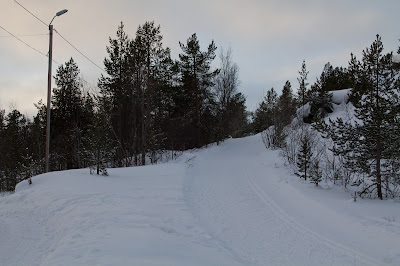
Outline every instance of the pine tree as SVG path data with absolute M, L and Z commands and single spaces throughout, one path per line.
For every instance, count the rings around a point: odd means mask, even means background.
M 140 106 L 141 142 L 141 165 L 145 164 L 146 151 L 153 153 L 162 146 L 159 140 L 156 136 L 163 135 L 160 131 L 160 125 L 156 123 L 160 121 L 158 116 L 162 116 L 163 104 L 162 98 L 165 87 L 168 83 L 171 76 L 172 61 L 170 57 L 170 52 L 169 48 L 163 48 L 162 43 L 163 36 L 161 34 L 159 25 L 157 26 L 152 22 L 145 22 L 143 25 L 139 26 L 136 33 L 136 37 L 131 46 L 131 52 L 135 74 L 133 80 Z
M 353 172 L 358 171 L 371 177 L 371 183 L 365 184 L 361 195 L 377 195 L 381 200 L 383 197 L 382 188 L 382 180 L 383 174 L 387 171 L 385 163 L 393 157 L 393 151 L 400 149 L 398 132 L 399 124 L 399 72 L 393 68 L 392 58 L 392 54 L 383 54 L 383 45 L 378 34 L 376 39 L 371 46 L 363 51 L 363 58 L 361 62 L 357 61 L 353 55 L 349 67 L 356 82 L 356 85 L 353 91 L 353 103 L 355 106 L 355 116 L 358 120 L 353 123 L 345 122 L 340 118 L 335 121 L 331 121 L 330 125 L 325 125 L 322 131 L 333 139 L 334 143 L 333 151 L 338 155 L 344 156 L 348 162 L 347 167 Z M 386 191 L 391 187 L 385 187 Z M 392 178 L 387 175 L 386 178 Z
M 14 109 L 5 117 L 5 127 L 3 132 L 2 159 L 2 165 L 0 166 L 2 170 L 4 175 L 3 180 L 3 186 L 4 190 L 9 191 L 13 191 L 16 185 L 21 179 L 21 174 L 23 170 L 21 168 L 21 162 L 23 161 L 23 157 L 26 153 L 26 138 L 28 134 L 27 130 L 28 126 L 28 122 L 25 116 L 21 114 L 18 110 Z
M 132 82 L 132 77 L 134 77 L 134 66 L 132 63 L 132 42 L 128 37 L 124 30 L 124 25 L 122 21 L 118 28 L 115 39 L 109 38 L 110 46 L 105 47 L 109 57 L 104 59 L 104 65 L 108 76 L 101 76 L 98 83 L 101 92 L 101 96 L 99 100 L 104 110 L 109 114 L 112 125 L 113 135 L 114 140 L 119 144 L 116 153 L 115 162 L 117 166 L 121 166 L 126 165 L 127 159 L 132 157 L 134 153 L 135 142 L 137 134 L 135 134 L 138 123 L 134 113 L 137 109 L 135 97 L 138 97 Z
M 22 179 L 27 179 L 29 184 L 32 184 L 32 179 L 33 173 L 35 166 L 32 156 L 29 155 L 22 157 L 23 161 L 21 166 L 22 174 Z
M 57 87 L 53 89 L 53 94 L 52 103 L 53 109 L 51 113 L 52 114 L 51 149 L 51 155 L 53 158 L 53 166 L 60 170 L 78 168 L 80 167 L 80 159 L 79 154 L 84 123 L 82 123 L 82 113 L 83 99 L 81 89 L 82 85 L 79 77 L 80 71 L 77 65 L 72 58 L 67 62 L 59 66 L 56 73 L 55 80 Z
M 312 165 L 310 172 L 310 182 L 314 184 L 316 185 L 314 186 L 318 186 L 318 185 L 322 180 L 322 178 L 323 174 L 321 168 L 320 170 L 319 162 L 317 159 Z
M 301 106 L 305 105 L 308 101 L 307 96 L 307 91 L 308 93 L 307 86 L 310 84 L 305 81 L 307 81 L 307 77 L 309 73 L 309 71 L 307 71 L 306 66 L 305 60 L 303 60 L 301 70 L 298 72 L 300 76 L 301 77 L 297 78 L 297 79 L 299 83 L 299 86 L 297 94 L 297 101 L 299 105 L 300 106 Z
M 320 76 L 318 80 L 319 85 L 323 91 L 332 91 L 345 89 L 352 88 L 354 85 L 351 76 L 349 72 L 346 68 L 340 67 L 333 68 L 331 64 L 328 62 L 324 67 L 323 71 Z
M 4 150 L 5 148 L 5 110 L 1 109 L 0 110 L 0 150 Z M 6 190 L 5 181 L 6 183 L 5 176 L 4 170 L 6 158 L 2 152 L 0 152 L 0 192 Z
M 311 117 L 309 123 L 324 118 L 328 113 L 332 113 L 333 111 L 332 95 L 328 90 L 327 92 L 321 84 L 321 80 L 317 79 L 316 83 L 312 86 L 309 94 L 309 98 L 311 107 L 310 113 Z
M 189 124 L 193 129 L 194 133 L 193 144 L 194 147 L 199 147 L 207 143 L 206 139 L 210 139 L 210 132 L 207 133 L 206 126 L 210 126 L 210 121 L 205 121 L 213 118 L 213 109 L 215 102 L 211 90 L 214 85 L 214 79 L 220 70 L 211 71 L 211 64 L 215 57 L 215 52 L 217 48 L 212 40 L 205 52 L 201 51 L 197 36 L 195 33 L 187 40 L 186 44 L 179 43 L 182 50 L 182 52 L 179 56 L 179 66 L 181 73 L 181 77 L 182 91 L 180 92 L 184 97 L 184 105 L 182 107 L 184 111 L 184 115 L 190 120 Z
M 399 114 L 398 110 L 399 102 L 398 94 L 399 88 L 396 79 L 392 64 L 392 53 L 383 55 L 383 46 L 381 38 L 378 34 L 375 42 L 363 52 L 363 68 L 364 78 L 368 83 L 368 85 L 363 93 L 363 99 L 356 106 L 356 117 L 362 121 L 363 125 L 357 125 L 357 128 L 364 137 L 359 146 L 362 157 L 362 167 L 369 175 L 374 176 L 373 180 L 376 186 L 378 198 L 382 199 L 382 173 L 381 169 L 383 161 L 387 157 L 386 150 L 391 149 L 393 141 L 399 138 L 394 134 L 394 127 Z
M 112 131 L 111 125 L 108 115 L 103 111 L 99 110 L 95 115 L 94 124 L 92 129 L 92 133 L 90 141 L 92 148 L 93 153 L 92 154 L 93 163 L 96 167 L 96 171 L 98 175 L 102 172 L 102 175 L 108 175 L 107 166 L 115 153 L 115 146 L 110 135 Z
M 308 179 L 306 178 L 310 176 L 310 170 L 312 163 L 312 158 L 313 154 L 311 141 L 310 136 L 307 135 L 309 134 L 305 134 L 301 139 L 301 146 L 299 151 L 297 155 L 297 164 L 298 170 L 296 174 L 301 178 Z
M 29 145 L 33 160 L 36 162 L 36 167 L 34 175 L 39 174 L 44 172 L 45 146 L 46 131 L 47 113 L 47 108 L 45 104 L 44 105 L 41 99 L 37 104 L 34 104 L 37 109 L 37 114 L 34 116 L 32 124 L 31 124 L 29 137 L 30 139 L 28 143 Z
M 253 124 L 255 133 L 259 133 L 268 128 L 271 126 L 276 124 L 277 119 L 276 115 L 277 115 L 276 109 L 278 98 L 278 96 L 274 88 L 271 88 L 271 89 L 267 91 L 267 95 L 264 98 L 264 99 L 256 110 L 254 114 Z
M 282 93 L 278 100 L 277 105 L 279 120 L 277 121 L 281 124 L 281 128 L 291 123 L 292 120 L 296 112 L 296 108 L 295 99 L 294 99 L 292 90 L 291 85 L 289 81 L 286 81 L 286 82 L 282 90 Z

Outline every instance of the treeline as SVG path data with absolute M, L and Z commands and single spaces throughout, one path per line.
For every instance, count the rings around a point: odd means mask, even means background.
M 278 97 L 274 89 L 269 90 L 266 97 L 255 113 L 254 121 L 257 131 L 261 132 L 265 145 L 269 148 L 281 148 L 281 154 L 289 165 L 293 166 L 296 175 L 317 185 L 323 180 L 341 186 L 346 189 L 350 186 L 355 187 L 354 197 L 391 198 L 400 196 L 400 64 L 393 61 L 393 53 L 384 53 L 381 38 L 378 34 L 376 40 L 362 52 L 362 60 L 358 60 L 352 53 L 348 68 L 337 67 L 333 68 L 330 64 L 326 64 L 322 73 L 315 83 L 310 86 L 306 79 L 308 74 L 304 60 L 299 74 L 297 95 L 293 97 L 289 81 L 285 84 L 282 95 Z M 325 121 L 326 115 L 334 110 L 331 91 L 351 88 L 344 116 L 333 120 Z M 400 54 L 400 48 L 396 53 Z
M 58 67 L 55 78 L 56 84 L 52 94 L 51 120 L 50 171 L 90 167 L 94 167 L 98 173 L 107 174 L 107 167 L 115 167 L 143 165 L 174 156 L 173 152 L 193 148 L 198 148 L 210 143 L 222 141 L 228 137 L 241 137 L 249 131 L 244 95 L 238 92 L 239 80 L 239 68 L 233 61 L 231 49 L 219 53 L 219 68 L 214 69 L 210 66 L 216 57 L 216 46 L 213 40 L 205 49 L 201 49 L 197 35 L 193 34 L 184 42 L 179 42 L 181 51 L 177 60 L 171 58 L 170 49 L 163 46 L 160 27 L 151 22 L 146 22 L 138 28 L 132 40 L 125 31 L 123 23 L 119 25 L 115 38 L 109 38 L 109 44 L 106 48 L 108 55 L 104 60 L 105 74 L 100 77 L 98 83 L 99 93 L 84 93 L 84 85 L 80 77 L 80 70 L 72 58 Z M 3 109 L 0 113 L 0 191 L 11 191 L 19 181 L 43 172 L 44 168 L 45 138 L 47 107 L 40 101 L 37 105 L 38 112 L 32 121 L 15 109 L 6 115 Z
M 308 79 L 309 70 L 307 72 L 306 62 L 303 61 L 299 74 L 296 94 L 293 91 L 291 83 L 287 80 L 283 88 L 280 96 L 274 88 L 268 90 L 263 100 L 253 114 L 252 122 L 251 126 L 252 132 L 257 133 L 263 132 L 262 136 L 268 148 L 282 148 L 286 145 L 287 129 L 285 129 L 293 120 L 297 116 L 298 109 L 306 105 L 310 105 L 310 110 L 309 114 L 301 119 L 302 123 L 310 124 L 324 118 L 326 114 L 333 112 L 331 98 L 328 91 L 340 90 L 355 87 L 355 80 L 353 75 L 348 69 L 341 67 L 334 67 L 329 63 L 326 64 L 319 78 L 310 86 Z

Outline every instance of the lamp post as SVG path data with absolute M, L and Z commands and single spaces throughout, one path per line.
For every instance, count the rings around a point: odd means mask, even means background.
M 56 14 L 51 21 L 49 25 L 49 52 L 48 59 L 49 57 L 48 66 L 48 83 L 47 104 L 47 115 L 46 136 L 46 140 L 45 161 L 45 173 L 49 172 L 49 158 L 50 136 L 50 123 L 51 101 L 51 90 L 52 68 L 52 53 L 53 31 L 53 27 L 52 23 L 55 17 L 60 16 L 67 12 L 69 10 L 65 9 L 56 13 Z

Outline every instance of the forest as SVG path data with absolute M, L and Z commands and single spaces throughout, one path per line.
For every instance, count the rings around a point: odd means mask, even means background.
M 346 185 L 362 186 L 358 194 L 381 198 L 399 196 L 400 177 L 399 86 L 399 64 L 392 61 L 393 53 L 384 54 L 381 39 L 378 34 L 372 45 L 364 50 L 361 62 L 352 54 L 348 67 L 335 67 L 327 63 L 318 79 L 310 85 L 306 63 L 302 62 L 295 94 L 289 81 L 285 82 L 280 95 L 272 87 L 254 112 L 246 111 L 246 97 L 240 91 L 239 66 L 234 62 L 232 49 L 220 49 L 220 54 L 216 54 L 217 47 L 213 40 L 207 47 L 200 47 L 199 40 L 195 33 L 179 44 L 181 49 L 178 59 L 173 59 L 169 48 L 163 46 L 161 28 L 153 22 L 146 22 L 138 27 L 134 37 L 130 38 L 121 22 L 114 37 L 110 37 L 106 50 L 108 55 L 104 60 L 105 74 L 98 79 L 98 92 L 89 92 L 80 77 L 80 70 L 73 58 L 58 67 L 55 77 L 56 87 L 52 89 L 50 163 L 50 171 L 56 171 L 90 167 L 95 173 L 107 175 L 107 168 L 137 166 L 156 163 L 173 159 L 183 151 L 220 142 L 230 137 L 236 138 L 261 133 L 267 148 L 280 148 L 284 159 L 296 168 L 296 173 L 302 178 L 311 180 L 317 185 L 324 178 Z M 14 109 L 7 114 L 0 109 L 0 191 L 13 191 L 18 182 L 44 172 L 47 107 L 42 101 L 35 104 L 38 113 L 31 119 Z M 356 122 L 338 120 L 325 122 L 324 117 L 333 110 L 331 91 L 353 88 L 349 100 L 355 109 Z M 319 131 L 322 137 L 332 140 L 332 145 L 327 148 L 340 163 L 321 166 L 319 160 L 315 159 L 318 152 L 312 143 L 317 141 L 311 138 L 309 127 Z M 293 132 L 298 132 L 299 125 L 306 130 L 296 138 L 296 149 L 292 146 Z M 299 111 L 308 104 L 310 112 L 299 120 Z

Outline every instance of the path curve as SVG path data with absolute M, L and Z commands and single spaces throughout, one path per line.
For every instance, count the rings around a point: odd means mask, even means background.
M 232 256 L 243 265 L 381 265 L 382 263 L 363 252 L 324 235 L 324 232 L 319 232 L 296 220 L 290 213 L 290 209 L 286 210 L 267 193 L 274 189 L 275 182 L 282 182 L 279 176 L 283 169 L 274 169 L 277 162 L 282 159 L 276 157 L 277 152 L 269 151 L 264 148 L 259 136 L 254 136 L 249 138 L 234 140 L 229 140 L 225 143 L 196 153 L 195 161 L 188 165 L 184 188 L 186 201 L 200 225 L 204 227 L 206 231 L 218 241 L 223 248 L 230 251 Z M 266 162 L 264 158 L 270 158 L 271 162 Z M 312 210 L 317 214 L 319 209 Z M 278 189 L 284 189 L 283 185 Z

